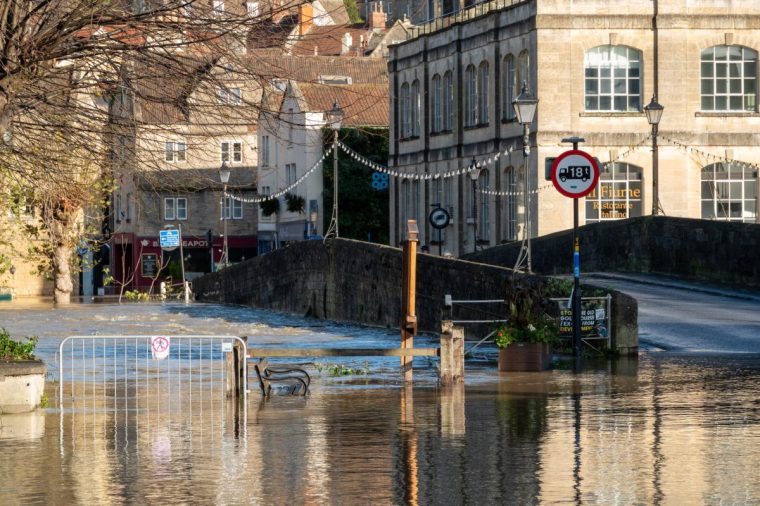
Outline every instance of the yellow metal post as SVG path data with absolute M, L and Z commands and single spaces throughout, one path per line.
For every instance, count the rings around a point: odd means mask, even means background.
M 416 220 L 408 220 L 406 230 L 406 239 L 403 244 L 402 267 L 403 276 L 402 309 L 404 315 L 401 324 L 401 348 L 413 348 L 413 337 L 417 332 L 416 303 L 416 264 L 417 248 L 419 232 Z M 405 382 L 409 382 L 413 380 L 412 368 L 413 356 L 401 356 L 401 364 Z

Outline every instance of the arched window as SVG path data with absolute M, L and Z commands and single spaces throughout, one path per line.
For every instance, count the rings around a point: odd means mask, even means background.
M 517 239 L 517 179 L 516 172 L 514 167 L 509 166 L 504 169 L 504 191 L 507 191 L 505 209 L 506 215 L 503 221 L 504 225 L 504 229 L 503 238 L 509 241 L 513 241 Z
M 745 47 L 734 45 L 718 45 L 706 49 L 701 52 L 701 111 L 756 111 L 757 105 L 756 97 L 757 93 L 757 52 Z
M 512 103 L 516 96 L 517 88 L 515 61 L 513 54 L 509 54 L 503 59 L 502 74 L 504 78 L 503 85 L 503 93 L 504 101 L 502 107 L 502 119 L 509 120 L 515 118 L 514 109 Z
M 584 62 L 585 76 L 585 110 L 590 111 L 612 111 L 616 112 L 641 111 L 641 54 L 638 50 L 624 46 L 605 45 L 586 50 Z
M 600 180 L 595 190 L 586 197 L 586 223 L 605 221 L 642 216 L 642 167 L 626 163 L 610 163 L 601 166 Z
M 703 219 L 713 219 L 754 223 L 756 219 L 757 205 L 757 168 L 733 163 L 716 163 L 704 167 L 701 172 L 701 194 L 702 210 L 701 215 Z
M 416 137 L 420 135 L 420 112 L 421 107 L 420 88 L 419 80 L 414 80 L 411 87 L 411 135 Z
M 477 89 L 478 101 L 477 107 L 478 115 L 478 124 L 483 125 L 487 124 L 489 120 L 488 115 L 488 86 L 489 68 L 488 63 L 484 61 L 480 64 L 478 72 L 478 91 Z
M 488 169 L 482 169 L 478 178 L 478 187 L 481 191 L 479 192 L 480 206 L 480 212 L 478 217 L 479 221 L 478 226 L 478 235 L 480 240 L 486 241 L 490 241 L 490 200 L 491 200 L 488 194 L 482 192 L 482 190 L 490 189 L 490 175 Z
M 433 111 L 432 120 L 432 125 L 431 129 L 433 133 L 437 133 L 443 131 L 443 93 L 441 76 L 438 74 L 434 74 L 432 81 L 432 107 Z
M 465 126 L 467 127 L 476 126 L 478 117 L 477 114 L 477 90 L 476 69 L 474 65 L 470 65 L 466 68 L 465 75 L 465 101 L 464 106 L 465 112 Z
M 519 53 L 518 57 L 517 80 L 517 85 L 514 92 L 518 94 L 524 82 L 527 83 L 529 89 L 532 89 L 530 74 L 530 65 L 529 50 L 524 50 Z
M 448 70 L 443 77 L 443 91 L 444 95 L 443 108 L 443 127 L 445 131 L 449 131 L 453 130 L 454 100 L 452 73 Z
M 401 87 L 400 96 L 400 105 L 401 127 L 400 138 L 408 138 L 411 134 L 411 114 L 410 110 L 411 106 L 411 102 L 410 91 L 408 83 L 404 83 Z

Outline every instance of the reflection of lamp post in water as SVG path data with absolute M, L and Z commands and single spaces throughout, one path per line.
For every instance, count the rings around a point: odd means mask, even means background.
M 227 190 L 227 184 L 229 181 L 230 175 L 230 171 L 224 160 L 219 170 L 219 174 L 220 180 L 223 185 L 223 191 L 221 203 L 223 226 L 223 248 L 220 263 L 223 267 L 227 267 L 229 263 L 228 252 L 227 221 L 231 212 L 230 206 L 231 202 L 227 198 L 226 194 Z
M 527 82 L 524 80 L 521 92 L 512 103 L 518 123 L 523 126 L 523 148 L 524 182 L 523 188 L 524 194 L 524 224 L 525 230 L 523 238 L 526 244 L 525 255 L 528 273 L 532 272 L 531 246 L 530 237 L 531 233 L 530 214 L 529 183 L 529 176 L 530 132 L 530 126 L 534 120 L 538 101 L 528 89 Z M 519 269 L 521 262 L 520 258 L 515 268 Z

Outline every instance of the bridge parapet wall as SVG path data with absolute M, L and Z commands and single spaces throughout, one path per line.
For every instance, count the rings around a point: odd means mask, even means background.
M 220 272 L 207 275 L 193 281 L 193 290 L 199 300 L 247 305 L 327 319 L 398 328 L 401 320 L 401 249 L 346 239 L 326 241 L 304 241 L 232 266 Z M 417 260 L 417 306 L 418 326 L 420 330 L 439 332 L 445 295 L 450 294 L 456 299 L 496 299 L 505 297 L 512 270 L 503 267 L 419 253 Z M 635 352 L 637 345 L 637 301 L 617 292 L 613 296 L 614 334 L 616 325 L 620 328 L 618 347 L 627 352 Z M 540 277 L 530 277 L 536 282 L 543 282 Z
M 631 272 L 660 274 L 690 280 L 724 284 L 746 288 L 760 288 L 760 225 L 657 216 L 636 218 L 592 224 L 578 228 L 581 241 L 581 271 Z M 533 270 L 543 274 L 569 274 L 572 268 L 572 231 L 568 230 L 534 239 L 532 243 Z M 519 242 L 495 247 L 463 257 L 470 260 L 499 266 L 512 266 L 520 248 Z

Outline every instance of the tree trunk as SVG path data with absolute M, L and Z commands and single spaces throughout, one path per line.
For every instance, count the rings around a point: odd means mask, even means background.
M 73 248 L 65 244 L 57 243 L 54 248 L 53 255 L 54 297 L 54 304 L 69 304 L 71 300 L 71 293 L 73 290 L 73 283 L 71 277 L 70 261 L 73 253 Z

